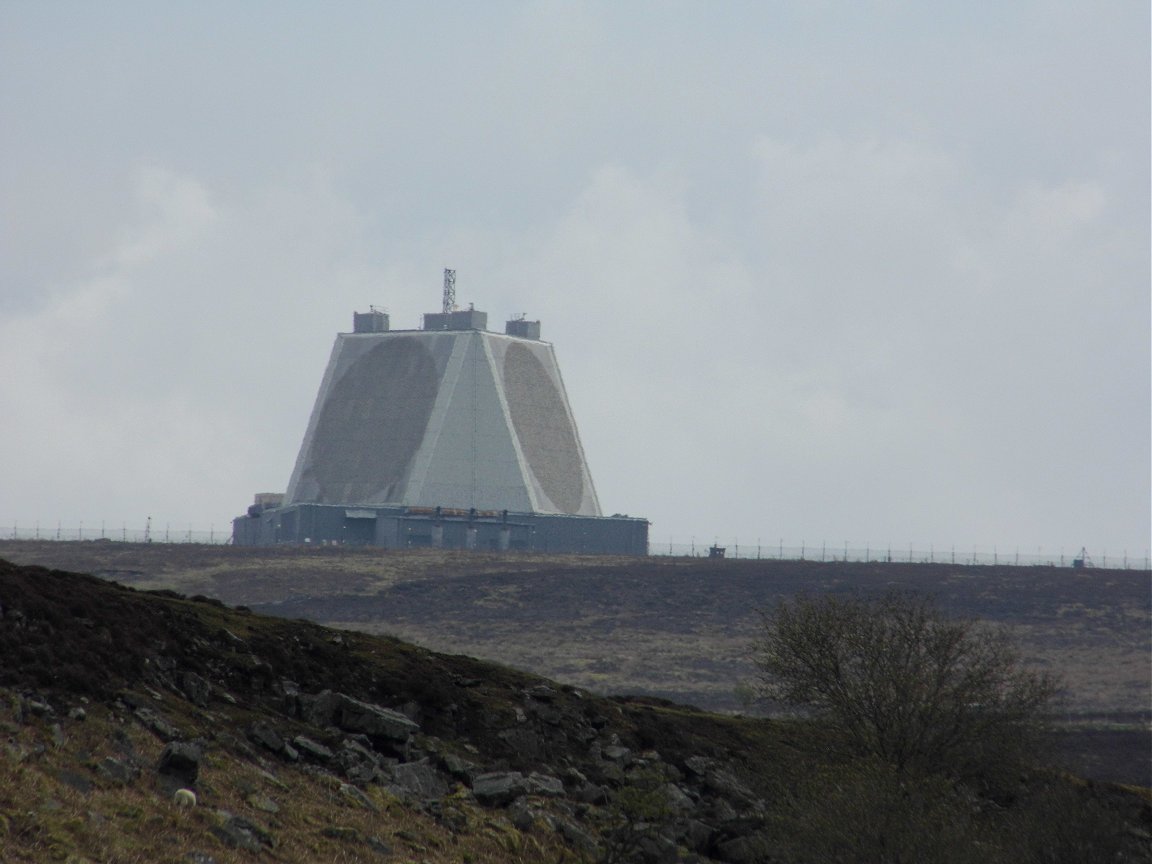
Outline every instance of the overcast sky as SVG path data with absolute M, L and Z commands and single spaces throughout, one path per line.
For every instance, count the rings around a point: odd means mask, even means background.
M 879 545 L 1146 553 L 1150 531 L 1149 7 L 1146 0 L 767 2 L 61 2 L 2 0 L 0 25 L 0 534 L 14 525 L 168 524 L 221 530 L 261 491 L 285 490 L 336 331 L 350 330 L 352 311 L 385 306 L 396 329 L 418 327 L 421 313 L 439 309 L 443 267 L 456 267 L 458 299 L 487 311 L 496 330 L 510 313 L 528 312 L 555 346 L 603 510 L 650 518 L 653 541 Z

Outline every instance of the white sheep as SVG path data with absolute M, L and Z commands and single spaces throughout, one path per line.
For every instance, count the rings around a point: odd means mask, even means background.
M 194 808 L 197 804 L 197 798 L 195 792 L 186 788 L 181 788 L 176 790 L 173 796 L 173 803 L 180 808 Z

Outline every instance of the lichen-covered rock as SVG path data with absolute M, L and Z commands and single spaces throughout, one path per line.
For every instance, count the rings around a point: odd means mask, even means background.
M 384 739 L 393 742 L 407 742 L 412 735 L 419 731 L 419 725 L 400 712 L 355 699 L 342 693 L 326 690 L 313 696 L 299 696 L 302 713 L 307 722 L 320 726 L 334 725 L 345 731 L 365 734 L 373 738 Z
M 283 750 L 285 742 L 283 738 L 269 723 L 262 721 L 256 721 L 247 729 L 247 735 L 249 739 L 275 753 L 279 753 Z
M 565 787 L 561 780 L 552 776 L 536 772 L 532 772 L 527 778 L 528 794 L 546 797 L 562 797 L 565 793 Z
M 212 833 L 227 845 L 253 852 L 261 852 L 265 847 L 274 848 L 274 840 L 271 834 L 246 818 L 221 811 L 218 815 L 220 819 L 219 823 L 211 828 Z
M 294 738 L 292 743 L 299 752 L 307 758 L 320 762 L 329 762 L 334 756 L 333 750 L 303 735 L 299 735 Z
M 391 772 L 393 784 L 414 797 L 427 800 L 440 798 L 448 793 L 450 786 L 444 776 L 425 760 L 417 762 L 399 764 L 392 767 Z
M 379 774 L 380 760 L 375 752 L 356 741 L 348 739 L 343 742 L 340 750 L 335 754 L 331 764 L 342 772 L 346 778 L 358 783 L 368 783 L 376 779 Z
M 492 772 L 477 776 L 474 781 L 472 787 L 473 794 L 480 803 L 489 806 L 503 806 L 528 793 L 530 788 L 527 780 L 521 772 Z
M 440 760 L 443 767 L 453 778 L 470 783 L 480 772 L 476 764 L 457 755 L 449 753 L 441 755 Z
M 150 708 L 144 707 L 135 708 L 134 714 L 139 721 L 162 740 L 167 741 L 172 741 L 182 737 L 180 730 L 163 717 Z
M 617 745 L 610 745 L 602 748 L 601 752 L 603 758 L 617 763 L 628 764 L 631 760 L 631 751 L 629 748 Z
M 211 686 L 208 681 L 195 673 L 186 670 L 180 676 L 180 688 L 189 701 L 201 708 L 206 707 L 209 703 L 211 692 Z
M 692 811 L 696 805 L 692 798 L 682 789 L 677 785 L 673 783 L 669 783 L 664 786 L 665 795 L 668 807 L 672 810 L 678 812 L 685 812 Z
M 353 785 L 344 783 L 340 785 L 339 790 L 341 795 L 347 800 L 355 805 L 375 812 L 379 811 L 378 806 L 361 790 Z

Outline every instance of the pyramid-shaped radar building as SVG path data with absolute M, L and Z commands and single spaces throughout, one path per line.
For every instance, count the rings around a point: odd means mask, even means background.
M 286 496 L 287 504 L 394 504 L 600 516 L 599 506 L 551 343 L 536 339 L 485 331 L 485 313 L 466 311 L 425 316 L 424 331 L 358 332 L 338 334 Z
M 358 543 L 391 547 L 425 545 L 468 548 L 510 548 L 643 554 L 647 552 L 647 521 L 623 516 L 603 518 L 552 345 L 541 340 L 539 321 L 509 320 L 504 333 L 489 332 L 485 312 L 471 309 L 425 314 L 422 330 L 391 330 L 385 312 L 355 313 L 353 333 L 338 333 L 286 494 L 262 496 L 234 525 L 234 541 L 241 544 L 300 543 Z

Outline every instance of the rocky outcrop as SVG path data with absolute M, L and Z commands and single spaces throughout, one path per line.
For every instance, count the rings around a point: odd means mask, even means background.
M 165 597 L 160 623 L 145 621 L 151 607 L 132 594 L 125 612 L 119 591 L 106 620 L 84 605 L 92 626 L 1 594 L 0 634 L 9 656 L 29 656 L 32 673 L 0 690 L 0 767 L 12 762 L 20 773 L 56 759 L 44 775 L 79 796 L 154 797 L 173 813 L 173 787 L 196 793 L 197 808 L 178 814 L 215 852 L 187 849 L 171 858 L 203 863 L 237 854 L 290 860 L 287 833 L 301 803 L 292 793 L 303 786 L 332 813 L 362 820 L 358 827 L 320 819 L 311 826 L 309 843 L 338 843 L 340 853 L 315 860 L 422 860 L 421 839 L 405 832 L 415 821 L 455 842 L 477 832 L 515 859 L 670 863 L 679 862 L 756 862 L 780 859 L 780 813 L 765 790 L 789 787 L 767 781 L 765 752 L 788 754 L 767 724 L 713 716 L 654 700 L 604 699 L 505 669 L 352 633 L 335 634 L 302 622 L 260 622 L 211 607 L 207 625 L 187 610 L 192 601 Z M 12 805 L 16 793 L 0 787 L 0 844 L 33 834 L 29 807 Z M 121 641 L 103 656 L 107 675 L 84 678 L 79 658 L 132 631 L 136 617 L 145 620 L 137 646 Z M 66 652 L 57 650 L 75 629 L 85 638 Z M 28 579 L 29 597 L 45 581 Z M 403 809 L 419 819 L 392 820 Z M 532 844 L 551 844 L 545 857 Z
M 313 696 L 302 695 L 297 697 L 301 717 L 309 723 L 322 727 L 333 725 L 342 731 L 365 734 L 374 740 L 392 745 L 405 745 L 420 726 L 400 712 L 362 701 L 342 693 L 326 690 Z

